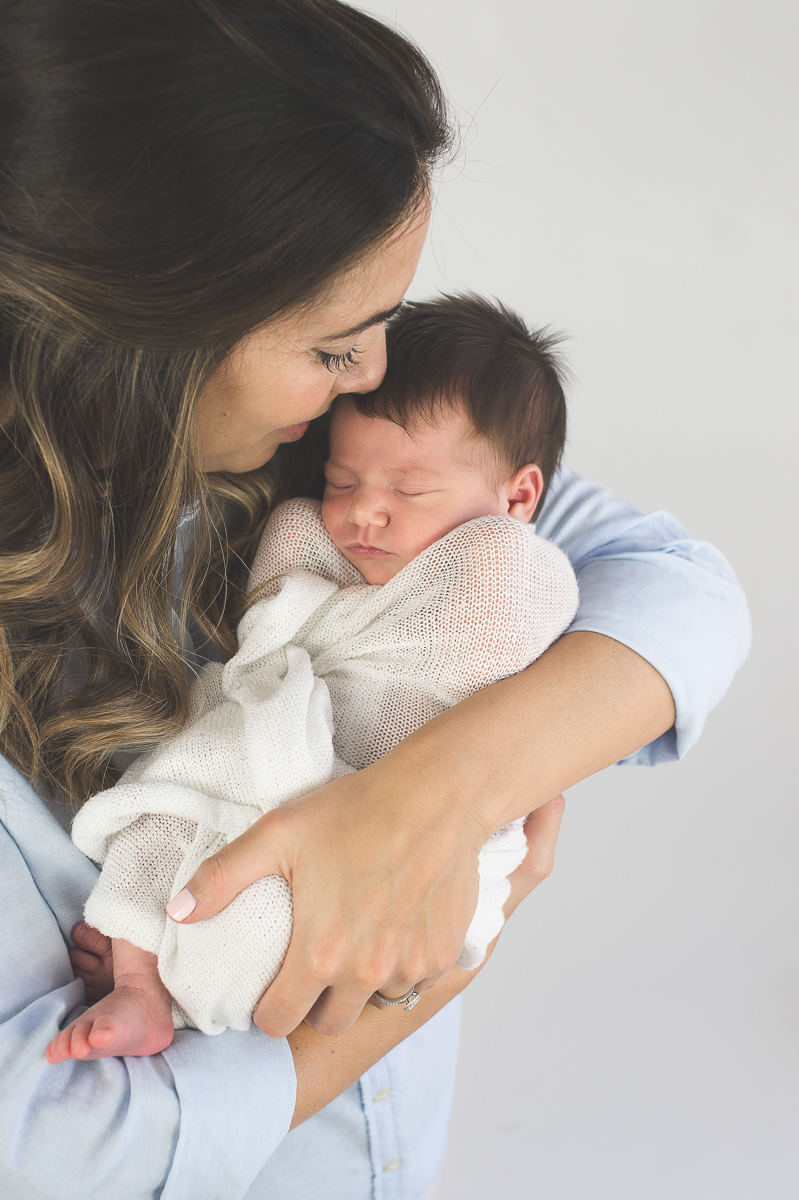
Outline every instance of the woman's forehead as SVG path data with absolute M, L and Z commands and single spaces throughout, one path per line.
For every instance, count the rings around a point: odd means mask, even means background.
M 295 318 L 302 327 L 303 338 L 313 343 L 351 340 L 375 325 L 382 324 L 396 312 L 415 273 L 429 224 L 429 204 L 387 238 L 367 252 L 359 261 L 335 276 L 327 288 L 298 312 Z

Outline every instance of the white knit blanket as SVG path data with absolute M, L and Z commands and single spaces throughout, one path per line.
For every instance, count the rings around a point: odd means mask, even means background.
M 138 759 L 116 786 L 95 796 L 81 808 L 72 827 L 75 844 L 104 868 L 84 911 L 88 924 L 157 954 L 160 976 L 191 1024 L 207 1033 L 248 1028 L 256 1002 L 279 970 L 292 933 L 292 902 L 289 884 L 274 875 L 252 884 L 217 916 L 185 927 L 166 919 L 164 908 L 205 858 L 245 831 L 264 812 L 376 760 L 423 723 L 474 692 L 527 666 L 567 628 L 577 608 L 577 584 L 565 555 L 526 526 L 508 517 L 485 517 L 460 526 L 427 549 L 384 586 L 368 585 L 330 541 L 315 500 L 294 500 L 279 506 L 270 518 L 252 571 L 251 588 L 259 593 L 239 625 L 239 652 L 225 665 L 207 664 L 194 686 L 192 720 L 180 735 Z M 479 901 L 459 962 L 466 970 L 478 965 L 503 922 L 502 906 L 509 892 L 507 877 L 527 853 L 521 820 L 494 835 L 479 856 Z

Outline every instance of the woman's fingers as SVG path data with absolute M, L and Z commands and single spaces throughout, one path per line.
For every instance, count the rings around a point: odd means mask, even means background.
M 528 852 L 520 866 L 510 875 L 511 893 L 504 907 L 506 917 L 510 916 L 520 901 L 550 874 L 554 865 L 555 849 L 565 805 L 564 797 L 560 795 L 532 812 L 526 819 L 525 830 L 528 842 Z
M 294 932 L 284 965 L 256 1008 L 254 1021 L 263 1031 L 275 1037 L 284 1036 L 304 1020 L 318 1032 L 335 1037 L 351 1027 L 377 989 L 391 997 L 402 995 L 418 984 L 429 988 L 457 958 L 463 939 L 444 950 L 431 945 L 422 922 L 418 935 L 421 945 L 414 941 L 414 931 L 401 926 L 399 930 L 380 923 L 372 929 L 365 912 L 357 922 L 352 911 L 340 905 L 332 912 L 312 903 L 306 912 L 301 900 L 304 890 L 301 879 L 297 891 Z M 469 888 L 468 910 L 463 919 L 465 928 L 476 899 L 476 869 L 473 890 Z M 329 928 L 351 930 L 350 936 L 330 939 Z M 329 895 L 330 905 L 335 906 L 337 896 Z M 427 964 L 439 967 L 435 972 Z
M 257 821 L 243 834 L 203 862 L 187 884 L 166 906 L 167 916 L 180 924 L 191 924 L 211 917 L 229 904 L 238 894 L 255 881 L 269 875 L 282 875 L 289 879 L 285 858 L 278 859 L 272 851 L 273 846 L 285 847 L 285 838 L 279 830 L 282 810 L 278 809 L 268 813 Z
M 394 998 L 420 983 L 427 986 L 453 965 L 459 954 L 477 901 L 477 853 L 486 836 L 475 822 L 467 821 L 454 805 L 431 799 L 422 820 L 410 822 L 407 811 L 408 780 L 393 778 L 380 785 L 383 760 L 373 768 L 342 778 L 261 817 L 247 832 L 205 862 L 167 909 L 174 919 L 191 924 L 216 914 L 257 878 L 281 874 L 292 886 L 294 907 L 292 940 L 281 970 L 253 1014 L 257 1025 L 272 1036 L 286 1036 L 305 1018 L 317 1030 L 334 1036 L 350 1028 L 376 989 Z M 531 815 L 526 826 L 530 848 L 525 862 L 514 875 L 507 913 L 551 871 L 563 802 L 560 798 Z M 434 798 L 441 784 L 429 787 L 414 763 L 412 780 L 416 788 Z

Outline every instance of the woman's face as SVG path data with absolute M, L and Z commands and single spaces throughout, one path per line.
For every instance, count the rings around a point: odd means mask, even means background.
M 238 344 L 212 376 L 198 403 L 197 417 L 200 437 L 201 467 L 204 471 L 247 472 L 271 459 L 280 443 L 300 439 L 309 421 L 327 410 L 338 393 L 372 391 L 381 382 L 386 370 L 385 321 L 401 301 L 415 273 L 429 222 L 429 206 L 423 207 L 394 235 L 337 278 L 318 298 L 295 313 L 265 325 Z

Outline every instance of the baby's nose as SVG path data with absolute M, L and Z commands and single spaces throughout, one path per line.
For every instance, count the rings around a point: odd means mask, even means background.
M 371 526 L 382 528 L 388 524 L 389 517 L 385 509 L 376 499 L 372 499 L 365 495 L 356 495 L 352 501 L 349 514 L 350 520 L 360 528 L 365 528 Z

